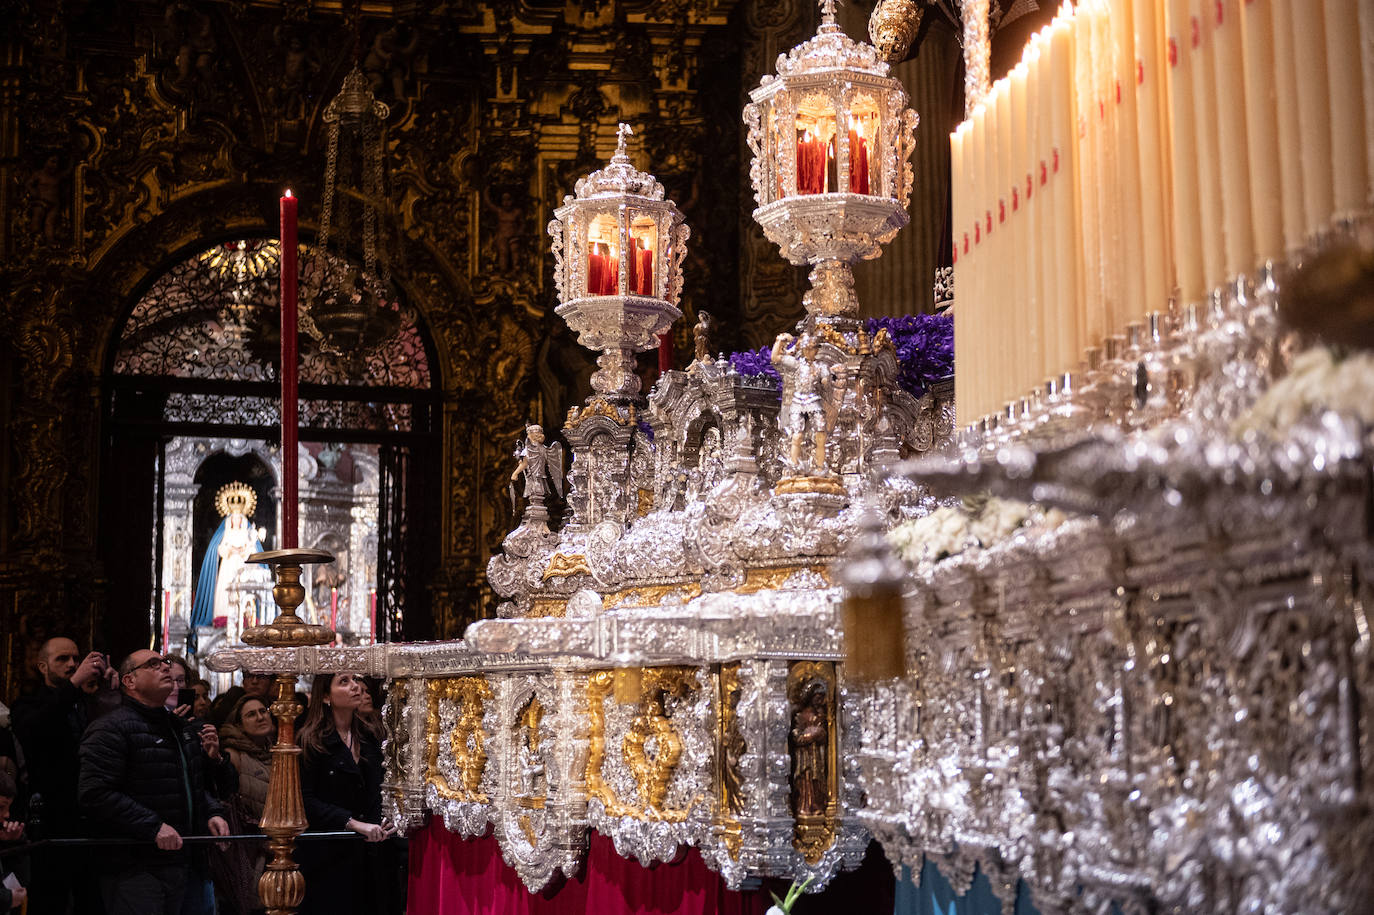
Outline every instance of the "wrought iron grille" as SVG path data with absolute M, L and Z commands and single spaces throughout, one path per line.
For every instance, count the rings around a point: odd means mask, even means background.
M 251 381 L 275 381 L 279 342 L 278 264 L 274 239 L 250 239 L 212 247 L 174 266 L 153 284 L 131 313 L 114 358 L 114 374 Z M 399 329 L 371 352 L 334 353 L 303 332 L 300 383 L 387 387 L 427 390 L 431 387 L 429 360 L 414 309 L 398 302 Z M 324 262 L 309 245 L 303 247 L 301 261 L 301 290 L 319 287 Z

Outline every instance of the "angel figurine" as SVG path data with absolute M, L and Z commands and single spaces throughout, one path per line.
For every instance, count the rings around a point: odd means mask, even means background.
M 796 472 L 802 472 L 806 465 L 803 460 L 803 445 L 808 431 L 811 436 L 812 450 L 810 468 L 815 475 L 828 473 L 826 450 L 828 434 L 834 425 L 847 378 L 844 365 L 829 365 L 817 359 L 819 342 L 813 334 L 804 334 L 798 342 L 791 334 L 783 333 L 776 338 L 771 354 L 772 363 L 791 375 L 791 395 L 783 410 L 782 425 L 790 434 L 789 466 Z M 788 350 L 795 340 L 796 346 Z
M 521 525 L 532 523 L 547 526 L 548 512 L 544 501 L 548 491 L 547 487 L 550 480 L 559 497 L 563 496 L 563 448 L 561 443 L 556 441 L 546 446 L 544 431 L 538 424 L 526 425 L 526 440 L 516 448 L 517 465 L 511 475 L 509 488 L 513 514 L 518 506 L 515 483 L 522 472 L 525 476 L 524 494 L 527 504 Z

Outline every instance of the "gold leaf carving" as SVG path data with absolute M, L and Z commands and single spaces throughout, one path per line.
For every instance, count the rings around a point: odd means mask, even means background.
M 578 574 L 590 574 L 590 569 L 583 554 L 565 554 L 557 551 L 551 558 L 542 576 L 543 582 L 558 577 L 568 577 Z
M 765 590 L 775 590 L 781 587 L 789 577 L 800 571 L 809 571 L 820 576 L 828 585 L 830 581 L 829 568 L 824 566 L 809 566 L 790 565 L 770 568 L 750 568 L 745 571 L 745 581 L 734 590 L 737 594 L 750 594 Z
M 699 689 L 693 669 L 688 666 L 643 669 L 639 714 L 622 740 L 621 753 L 635 780 L 638 802 L 630 803 L 619 798 L 601 776 L 606 750 L 605 703 L 613 688 L 613 671 L 597 671 L 590 676 L 587 686 L 590 724 L 589 750 L 586 777 L 588 797 L 601 800 L 608 815 L 682 823 L 699 798 L 694 798 L 682 808 L 665 807 L 668 786 L 681 757 L 682 741 L 663 705 L 666 694 L 687 698 Z M 652 737 L 656 747 L 651 755 L 645 744 Z
M 441 796 L 450 799 L 487 803 L 489 798 L 479 789 L 487 758 L 482 722 L 486 703 L 493 698 L 493 692 L 484 677 L 459 677 L 429 681 L 426 729 L 428 752 L 426 779 L 435 786 Z M 459 771 L 458 786 L 451 785 L 439 768 L 438 759 L 440 748 L 440 704 L 444 699 L 458 703 L 459 715 L 449 738 L 449 747 Z

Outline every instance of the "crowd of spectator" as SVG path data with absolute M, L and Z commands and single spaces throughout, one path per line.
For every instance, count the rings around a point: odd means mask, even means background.
M 39 679 L 8 707 L 0 702 L 0 914 L 25 907 L 30 915 L 247 915 L 264 910 L 257 888 L 268 858 L 265 841 L 227 840 L 257 833 L 266 805 L 278 728 L 271 712 L 273 677 L 252 672 L 218 696 L 183 657 L 139 649 L 115 665 L 98 651 L 82 655 L 73 639 L 52 638 L 39 647 L 34 667 Z M 309 695 L 295 694 L 305 711 L 295 724 L 301 753 L 280 760 L 298 766 L 310 830 L 356 835 L 300 843 L 296 855 L 306 879 L 305 913 L 398 913 L 404 910 L 404 846 L 381 815 L 382 733 L 376 685 L 353 673 L 316 676 Z

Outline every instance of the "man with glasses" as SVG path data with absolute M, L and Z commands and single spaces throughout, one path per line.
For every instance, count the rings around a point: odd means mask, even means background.
M 114 847 L 104 858 L 100 882 L 108 915 L 179 914 L 190 861 L 182 840 L 184 835 L 228 835 L 228 827 L 218 802 L 205 791 L 199 742 L 164 705 L 174 686 L 170 661 L 147 649 L 132 652 L 118 667 L 123 695 L 122 706 L 89 726 L 80 745 L 79 800 L 91 821 L 108 835 L 141 840 L 138 845 Z

